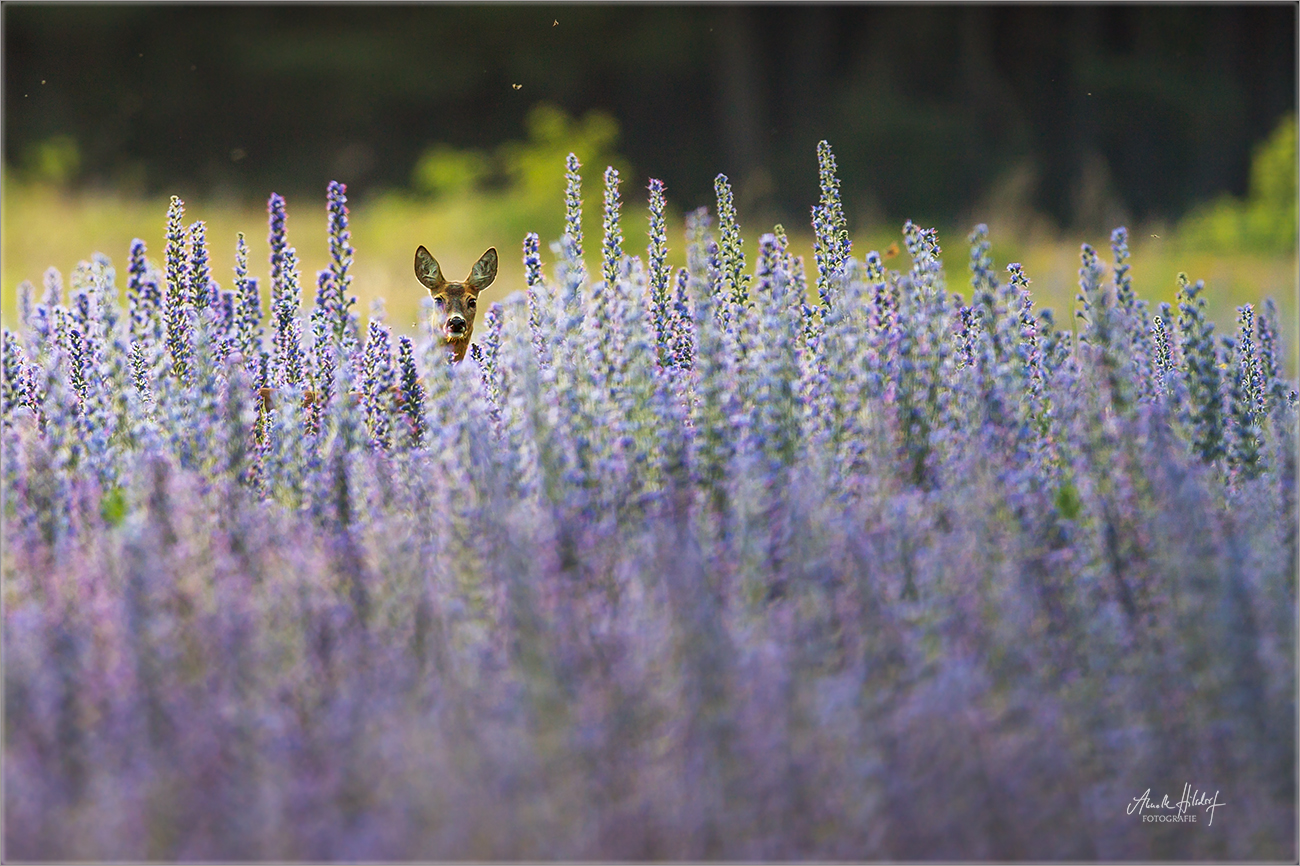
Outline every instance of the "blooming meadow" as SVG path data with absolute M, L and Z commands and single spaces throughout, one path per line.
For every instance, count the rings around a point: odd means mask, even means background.
M 7 859 L 433 860 L 450 859 L 1295 859 L 1296 390 L 1284 378 L 1274 305 L 1243 306 L 1231 335 L 1207 322 L 1201 284 L 1183 280 L 1177 305 L 1149 310 L 1130 282 L 1126 231 L 1112 233 L 1109 265 L 1083 245 L 1077 329 L 1036 308 L 1022 267 L 995 268 L 983 225 L 969 236 L 969 299 L 945 284 L 936 232 L 905 224 L 906 270 L 852 254 L 831 149 L 822 142 L 813 262 L 792 255 L 780 226 L 746 251 L 727 178 L 716 178 L 717 208 L 687 217 L 685 269 L 668 268 L 664 185 L 649 181 L 649 240 L 642 257 L 622 234 L 619 173 L 607 169 L 599 255 L 585 255 L 578 160 L 569 157 L 565 232 L 545 265 L 537 234 L 523 240 L 527 288 L 486 309 L 470 359 L 452 365 L 427 319 L 418 338 L 394 337 L 377 306 L 363 329 L 350 292 L 352 253 L 343 185 L 327 190 L 331 266 L 318 274 L 310 309 L 280 196 L 269 199 L 269 309 L 239 238 L 231 289 L 221 289 L 203 228 L 172 199 L 161 267 L 133 243 L 123 285 L 103 255 L 22 291 L 19 332 L 3 332 L 5 835 Z M 1218 809 L 1189 808 L 1195 823 L 1149 823 L 1129 808 L 1146 791 L 1176 797 L 1185 784 L 1217 794 Z

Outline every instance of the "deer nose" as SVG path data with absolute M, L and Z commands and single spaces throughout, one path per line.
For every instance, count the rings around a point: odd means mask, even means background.
M 460 316 L 453 316 L 448 319 L 447 328 L 451 333 L 459 333 L 465 331 L 467 325 L 466 320 Z

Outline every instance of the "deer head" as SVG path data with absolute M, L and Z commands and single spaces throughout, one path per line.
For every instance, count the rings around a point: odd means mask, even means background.
M 495 280 L 498 262 L 495 248 L 489 248 L 473 267 L 469 276 L 462 282 L 449 282 L 443 277 L 439 264 L 421 244 L 416 250 L 414 265 L 416 277 L 429 290 L 435 305 L 433 324 L 457 362 L 462 360 L 469 346 L 477 307 L 477 295 Z

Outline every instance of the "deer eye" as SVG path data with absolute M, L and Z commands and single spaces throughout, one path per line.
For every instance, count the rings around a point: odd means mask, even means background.
M 445 299 L 440 296 L 435 296 L 433 299 L 434 303 L 439 307 L 445 306 Z
M 469 310 L 472 310 L 476 309 L 476 300 L 473 298 L 469 298 L 467 302 Z

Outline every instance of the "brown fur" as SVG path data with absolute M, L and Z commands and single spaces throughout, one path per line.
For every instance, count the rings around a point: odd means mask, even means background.
M 463 282 L 449 282 L 443 277 L 440 266 L 422 244 L 415 252 L 415 273 L 419 281 L 427 288 L 435 303 L 433 324 L 456 362 L 461 361 L 469 348 L 477 307 L 477 295 L 492 283 L 496 276 L 498 260 L 495 248 L 489 248 L 473 267 L 469 276 Z

